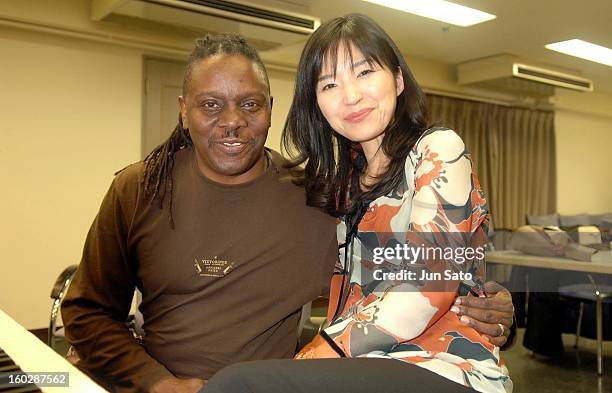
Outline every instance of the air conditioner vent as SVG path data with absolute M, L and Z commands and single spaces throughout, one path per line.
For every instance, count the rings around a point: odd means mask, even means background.
M 320 19 L 315 17 L 282 9 L 276 6 L 269 5 L 262 1 L 256 3 L 242 0 L 91 0 L 91 16 L 94 21 L 131 25 L 137 25 L 136 21 L 143 21 L 140 25 L 147 24 L 153 26 L 153 24 L 164 25 L 159 29 L 170 32 L 173 28 L 177 35 L 187 31 L 199 32 L 200 35 L 211 32 L 221 33 L 231 31 L 240 34 L 252 43 L 256 43 L 258 50 L 266 50 L 303 42 L 320 24 Z
M 537 81 L 555 81 L 568 86 L 582 88 L 589 91 L 593 90 L 591 81 L 573 76 L 564 76 L 563 74 L 550 71 L 540 71 L 535 68 L 516 63 L 516 72 L 515 76 L 531 76 Z
M 315 28 L 315 21 L 311 19 L 302 18 L 295 16 L 242 4 L 219 0 L 183 0 L 183 1 L 194 4 L 229 12 L 237 12 L 242 15 L 245 15 L 264 20 L 278 22 L 298 27 L 301 27 L 314 30 Z M 158 3 L 157 1 L 153 0 L 142 0 L 151 3 Z M 200 13 L 207 14 L 206 12 L 200 11 Z
M 457 65 L 457 80 L 460 85 L 472 85 L 517 94 L 532 96 L 550 96 L 555 94 L 555 88 L 559 87 L 579 91 L 593 91 L 593 84 L 591 80 L 579 76 L 545 67 L 532 65 L 517 61 L 516 57 L 509 55 L 498 55 L 466 62 Z

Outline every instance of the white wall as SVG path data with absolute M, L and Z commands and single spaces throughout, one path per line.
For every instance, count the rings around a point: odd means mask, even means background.
M 280 143 L 282 130 L 285 122 L 285 119 L 292 101 L 294 87 L 295 73 L 269 69 L 269 77 L 273 99 L 272 124 L 268 134 L 266 145 L 280 153 Z
M 557 168 L 557 210 L 562 214 L 592 213 L 591 214 L 612 212 L 612 118 L 566 111 L 558 111 L 555 117 Z
M 3 185 L 0 207 L 0 307 L 29 329 L 47 326 L 51 302 L 49 295 L 54 279 L 69 264 L 78 263 L 86 233 L 115 171 L 139 158 L 141 119 L 141 56 L 137 52 L 120 48 L 20 32 L 0 31 L 0 50 L 2 54 L 0 82 L 0 178 Z
M 557 168 L 557 209 L 561 214 L 596 213 L 612 212 L 612 96 L 593 93 L 574 93 L 566 92 L 557 96 L 557 110 L 555 116 Z

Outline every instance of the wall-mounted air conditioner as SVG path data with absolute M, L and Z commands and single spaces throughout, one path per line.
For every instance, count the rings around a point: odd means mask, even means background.
M 269 49 L 302 41 L 320 25 L 320 19 L 310 16 L 253 3 L 242 1 L 208 0 L 92 0 L 91 7 L 91 16 L 93 20 L 98 21 L 116 20 L 121 17 L 124 24 L 131 19 L 202 32 L 236 32 L 251 40 L 256 41 L 257 47 L 261 50 Z
M 556 87 L 586 92 L 593 91 L 593 82 L 580 76 L 543 67 L 527 64 L 526 62 L 517 60 L 513 55 L 498 55 L 466 62 L 457 65 L 457 80 L 460 85 L 470 85 L 494 89 L 519 94 L 534 96 L 549 96 L 554 95 Z

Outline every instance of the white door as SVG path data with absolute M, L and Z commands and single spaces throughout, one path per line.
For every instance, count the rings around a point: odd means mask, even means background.
M 167 139 L 177 124 L 179 111 L 178 98 L 182 92 L 183 74 L 187 63 L 148 58 L 145 58 L 144 65 L 145 86 L 144 93 L 144 125 L 143 129 L 141 157 L 146 157 L 154 148 Z

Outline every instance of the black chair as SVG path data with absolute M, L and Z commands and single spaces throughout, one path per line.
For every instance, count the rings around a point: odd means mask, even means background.
M 47 343 L 51 348 L 55 349 L 56 339 L 64 337 L 64 331 L 63 327 L 57 327 L 57 321 L 60 310 L 61 303 L 72 280 L 77 270 L 78 265 L 70 265 L 59 275 L 52 289 L 50 296 L 53 300 L 52 309 L 51 309 Z
M 597 349 L 597 370 L 599 375 L 603 375 L 603 303 L 612 303 L 612 285 L 598 285 L 591 275 L 587 275 L 592 284 L 575 284 L 563 286 L 559 288 L 559 293 L 566 298 L 578 300 L 580 304 L 578 319 L 577 323 L 575 347 L 577 348 L 581 331 L 582 320 L 585 302 L 595 302 Z

